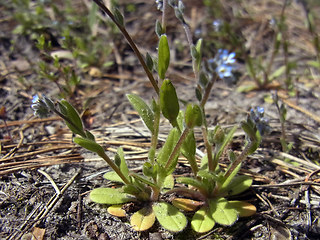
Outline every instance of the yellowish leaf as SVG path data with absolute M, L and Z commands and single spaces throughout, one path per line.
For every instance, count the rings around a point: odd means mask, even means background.
M 195 211 L 198 207 L 203 205 L 203 202 L 196 201 L 191 199 L 179 198 L 175 198 L 172 202 L 173 205 L 178 208 L 185 211 Z
M 143 231 L 147 230 L 152 227 L 155 221 L 155 215 L 152 209 L 147 207 L 142 209 L 141 209 L 137 212 L 136 212 L 131 216 L 130 223 L 134 230 L 139 231 Z
M 114 216 L 121 217 L 125 217 L 126 215 L 126 213 L 124 209 L 122 209 L 122 205 L 113 205 L 109 207 L 108 206 L 107 212 L 108 210 L 108 213 Z

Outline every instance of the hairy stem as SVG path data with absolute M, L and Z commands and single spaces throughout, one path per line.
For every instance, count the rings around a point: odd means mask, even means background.
M 157 94 L 159 94 L 159 88 L 157 83 L 154 78 L 152 74 L 149 70 L 142 55 L 138 49 L 136 45 L 133 41 L 131 37 L 126 30 L 125 27 L 118 23 L 113 14 L 100 0 L 93 0 L 100 8 L 102 11 L 106 13 L 117 26 L 124 36 L 133 50 L 143 68 L 147 75 L 151 83 Z
M 109 158 L 105 152 L 98 152 L 98 155 L 105 160 L 108 164 L 118 175 L 123 181 L 126 184 L 130 184 L 130 182 L 128 180 L 123 174 L 120 170 L 118 166 Z
M 166 165 L 165 168 L 168 168 L 169 167 L 176 156 L 182 145 L 184 140 L 185 140 L 190 130 L 190 128 L 186 127 L 180 137 L 170 156 Z
M 244 150 L 242 152 L 232 164 L 231 166 L 225 174 L 224 176 L 226 180 L 227 177 L 228 178 L 238 165 L 246 158 L 251 147 L 255 144 L 254 141 L 250 141 L 246 146 Z
M 151 162 L 151 164 L 154 164 L 155 158 L 155 153 L 157 148 L 158 140 L 159 129 L 160 121 L 160 108 L 159 99 L 158 101 L 155 108 L 156 108 L 154 112 L 154 124 L 153 128 L 154 130 L 151 139 L 151 145 L 149 153 L 149 158 Z
M 210 172 L 213 172 L 215 169 L 217 165 L 217 163 L 214 164 L 213 162 L 212 151 L 212 147 L 208 140 L 208 132 L 206 127 L 204 125 L 202 128 L 202 133 L 204 141 L 205 147 L 206 147 L 208 162 L 208 167 Z
M 163 0 L 162 15 L 162 27 L 163 33 L 166 33 L 167 19 L 168 2 L 168 0 Z
M 213 86 L 217 78 L 218 77 L 213 77 L 215 78 L 211 79 L 211 82 L 210 80 L 205 90 L 205 92 L 200 104 L 200 105 L 203 109 L 208 99 Z

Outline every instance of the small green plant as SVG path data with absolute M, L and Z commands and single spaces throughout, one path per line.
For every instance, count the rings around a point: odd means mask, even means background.
M 280 142 L 282 147 L 282 151 L 287 153 L 292 149 L 293 143 L 287 143 L 287 139 L 286 135 L 285 124 L 287 114 L 287 110 L 284 104 L 284 103 L 279 104 L 279 98 L 277 92 L 273 95 L 274 104 L 275 104 L 278 111 L 281 127 L 281 133 Z
M 34 2 L 29 0 L 14 0 L 9 4 L 8 2 L 8 7 L 15 9 L 13 18 L 14 17 L 17 21 L 19 23 L 13 31 L 14 34 L 29 36 L 31 40 L 36 40 L 41 34 L 45 33 L 47 29 L 53 26 L 54 24 L 50 19 L 48 14 L 45 9 L 45 5 L 44 1 L 38 1 Z
M 46 61 L 40 61 L 38 64 L 39 69 L 38 72 L 40 76 L 51 81 L 56 84 L 60 91 L 60 96 L 63 98 L 71 98 L 74 94 L 77 87 L 80 83 L 80 77 L 75 74 L 75 70 L 70 66 L 62 64 L 58 56 L 50 56 L 50 52 L 52 49 L 50 41 L 46 41 L 44 36 L 42 34 L 38 39 L 37 47 L 39 48 L 46 59 Z M 60 81 L 61 77 L 64 81 L 64 84 L 61 84 Z M 68 58 L 72 59 L 72 56 L 69 55 Z M 50 60 L 52 64 L 46 63 Z M 68 56 L 64 56 L 65 58 Z
M 281 126 L 281 134 L 280 141 L 282 149 L 283 152 L 288 153 L 293 149 L 294 145 L 294 143 L 292 142 L 288 142 L 287 137 L 285 126 L 287 115 L 287 111 L 286 107 L 284 103 L 278 103 L 280 102 L 277 91 L 274 95 L 273 93 L 273 100 L 278 112 L 280 122 Z M 299 166 L 300 164 L 287 158 L 285 158 L 284 161 L 291 164 L 295 166 Z
M 314 4 L 316 7 L 316 3 L 306 3 L 306 2 L 301 5 L 303 5 L 306 16 L 307 21 L 308 29 L 313 38 L 313 43 L 316 54 L 317 60 L 308 62 L 309 65 L 317 68 L 320 69 L 320 44 L 319 35 L 317 32 L 316 25 L 314 20 L 315 16 L 312 10 L 312 6 L 308 6 Z
M 261 138 L 260 133 L 265 133 L 267 126 L 259 113 L 260 107 L 256 111 L 252 110 L 246 121 L 242 122 L 242 129 L 246 132 L 247 142 L 245 147 L 240 155 L 236 156 L 234 152 L 230 150 L 227 155 L 230 161 L 228 168 L 224 171 L 219 167 L 218 162 L 230 142 L 237 127 L 234 127 L 227 133 L 217 125 L 214 130 L 208 132 L 207 153 L 202 159 L 200 168 L 193 174 L 198 177 L 183 177 L 177 178 L 177 182 L 184 184 L 189 187 L 181 188 L 175 188 L 169 192 L 177 192 L 181 195 L 184 195 L 188 198 L 177 198 L 173 200 L 173 204 L 183 210 L 188 211 L 194 211 L 200 207 L 195 213 L 191 221 L 191 226 L 194 231 L 201 233 L 206 232 L 212 229 L 216 223 L 227 226 L 231 226 L 239 217 L 249 216 L 255 213 L 256 209 L 252 204 L 244 201 L 229 201 L 228 197 L 239 194 L 248 189 L 252 183 L 252 179 L 247 176 L 236 176 L 240 169 L 242 161 L 249 155 L 255 151 L 259 145 Z M 211 150 L 213 145 L 215 146 L 213 151 Z
M 212 30 L 209 34 L 210 39 L 205 47 L 208 53 L 212 45 L 219 47 L 217 48 L 228 46 L 228 48 L 233 49 L 240 57 L 244 59 L 249 77 L 255 82 L 239 86 L 238 91 L 249 91 L 257 89 L 270 89 L 285 88 L 293 95 L 295 94 L 292 77 L 292 71 L 297 67 L 297 63 L 289 59 L 290 54 L 289 50 L 290 44 L 288 37 L 288 27 L 287 27 L 285 11 L 291 1 L 284 1 L 280 16 L 270 20 L 270 25 L 274 30 L 274 37 L 270 57 L 254 56 L 246 49 L 245 44 L 246 41 L 244 36 L 237 34 L 242 26 L 237 24 L 237 16 L 228 16 L 228 12 L 224 7 L 220 0 L 204 1 L 204 2 L 208 8 L 209 14 L 215 19 L 212 23 Z M 282 55 L 283 59 L 283 65 L 274 70 L 275 59 Z M 309 27 L 310 31 L 315 36 L 314 43 L 317 43 L 317 36 L 314 32 L 314 26 L 312 26 L 312 15 L 310 15 Z M 230 23 L 229 18 L 235 18 Z M 313 65 L 319 65 L 312 61 Z M 280 77 L 284 80 L 279 81 Z
M 267 62 L 266 59 L 258 58 L 254 59 L 249 55 L 246 60 L 246 65 L 249 75 L 254 79 L 256 86 L 248 87 L 247 85 L 247 90 L 254 88 L 262 89 L 271 88 L 280 88 L 282 83 L 278 83 L 274 84 L 274 81 L 284 74 L 285 75 L 285 79 L 282 86 L 294 94 L 291 72 L 296 66 L 296 62 L 292 61 L 289 61 L 289 48 L 290 44 L 287 35 L 288 35 L 287 28 L 285 13 L 286 7 L 290 4 L 289 1 L 285 1 L 282 8 L 281 14 L 278 21 L 275 17 L 270 21 L 270 25 L 275 29 L 275 36 L 273 42 L 272 53 L 270 58 Z M 275 58 L 280 54 L 281 46 L 284 59 L 284 65 L 272 72 L 272 67 L 274 63 Z
M 46 1 L 15 0 L 7 4 L 8 9 L 13 8 L 15 13 L 13 17 L 18 24 L 12 32 L 19 36 L 23 36 L 33 42 L 43 55 L 43 60 L 38 63 L 38 74 L 43 77 L 52 80 L 58 87 L 62 97 L 72 96 L 77 86 L 80 82 L 80 78 L 75 76 L 74 72 L 79 71 L 85 72 L 94 67 L 100 69 L 101 71 L 111 67 L 114 63 L 112 58 L 110 58 L 112 51 L 112 41 L 106 42 L 101 36 L 107 36 L 111 39 L 115 38 L 117 34 L 112 25 L 108 21 L 103 27 L 107 30 L 103 33 L 99 33 L 98 29 L 103 24 L 98 15 L 98 6 L 92 2 L 90 6 L 81 8 L 81 12 L 72 5 L 75 3 L 69 0 L 62 2 L 58 2 L 50 0 Z M 58 46 L 61 50 L 55 50 Z M 60 84 L 61 79 L 65 82 Z M 17 45 L 13 44 L 13 48 Z
M 156 22 L 156 33 L 159 39 L 157 56 L 153 58 L 150 54 L 143 57 L 126 30 L 122 14 L 116 8 L 112 13 L 100 0 L 94 0 L 101 10 L 109 16 L 123 34 L 134 51 L 154 88 L 156 96 L 149 105 L 142 98 L 134 94 L 128 94 L 127 98 L 133 107 L 138 113 L 151 134 L 151 145 L 148 155 L 148 160 L 143 164 L 141 173 L 132 172 L 128 167 L 123 150 L 119 148 L 112 161 L 106 153 L 103 147 L 95 141 L 95 137 L 83 126 L 80 116 L 73 106 L 65 100 L 60 100 L 55 103 L 47 97 L 34 97 L 32 107 L 36 115 L 45 116 L 52 112 L 63 118 L 71 131 L 76 135 L 72 140 L 77 144 L 99 155 L 114 170 L 105 174 L 104 178 L 120 184 L 119 188 L 98 188 L 91 191 L 90 196 L 91 200 L 98 203 L 111 205 L 108 209 L 109 213 L 120 217 L 127 215 L 122 206 L 129 202 L 139 203 L 140 209 L 131 215 L 130 223 L 135 230 L 144 231 L 152 227 L 156 219 L 166 229 L 173 232 L 182 231 L 187 225 L 187 218 L 180 209 L 196 212 L 191 221 L 192 229 L 200 233 L 206 232 L 213 228 L 215 223 L 230 226 L 241 216 L 249 216 L 255 213 L 255 207 L 249 203 L 241 201 L 229 201 L 228 197 L 236 195 L 248 189 L 253 181 L 250 177 L 237 175 L 242 163 L 246 157 L 254 152 L 261 142 L 261 136 L 267 129 L 267 123 L 263 118 L 263 109 L 252 110 L 245 121 L 240 124 L 247 136 L 245 146 L 241 154 L 237 156 L 232 150 L 228 152 L 230 163 L 226 170 L 220 169 L 219 162 L 232 139 L 237 126 L 233 127 L 226 133 L 220 126 L 216 126 L 213 131 L 209 129 L 205 116 L 205 106 L 214 83 L 217 78 L 233 78 L 232 67 L 235 61 L 235 54 L 222 49 L 218 51 L 215 57 L 202 63 L 202 38 L 193 44 L 189 27 L 184 18 L 184 6 L 182 1 L 156 1 L 163 14 L 162 23 Z M 182 109 L 173 82 L 167 78 L 167 71 L 170 65 L 170 51 L 168 39 L 166 33 L 166 12 L 168 7 L 173 7 L 177 17 L 181 22 L 185 30 L 190 49 L 197 86 L 195 92 L 198 103 L 189 103 Z M 188 161 L 192 170 L 189 177 L 177 178 L 176 181 L 187 187 L 174 187 L 174 178 L 172 174 L 177 167 L 178 158 L 182 154 Z M 196 142 L 194 132 L 194 128 L 201 128 L 206 149 L 206 153 L 202 159 L 200 167 L 196 160 Z M 161 116 L 167 119 L 172 127 L 163 146 L 158 149 L 158 140 L 160 120 Z M 172 203 L 165 201 L 165 194 L 174 193 L 183 197 L 173 199 Z M 158 82 L 153 78 L 153 71 L 157 72 Z

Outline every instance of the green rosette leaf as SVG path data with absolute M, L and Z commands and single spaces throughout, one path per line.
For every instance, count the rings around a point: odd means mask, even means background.
M 215 223 L 215 222 L 209 212 L 207 207 L 203 207 L 197 211 L 194 215 L 191 221 L 191 226 L 193 230 L 199 233 L 204 233 L 209 231 L 214 227 Z
M 187 225 L 187 219 L 184 215 L 184 214 L 180 212 L 177 208 L 165 202 L 155 202 L 152 207 L 154 212 L 157 219 L 161 225 L 163 227 L 168 230 L 172 232 L 179 232 L 183 230 Z
M 222 193 L 226 193 L 229 196 L 236 195 L 241 193 L 245 191 L 251 186 L 253 181 L 251 177 L 243 175 L 239 176 L 235 176 L 229 184 L 224 186 L 223 184 L 223 188 L 221 190 Z
M 238 212 L 234 209 L 232 207 L 229 203 L 225 198 L 217 198 L 219 199 L 214 199 L 209 201 L 209 210 L 213 220 L 217 223 L 226 226 L 230 226 L 234 224 L 237 221 L 238 217 Z
M 93 190 L 92 190 L 90 194 L 90 199 L 94 202 L 102 204 L 109 204 L 111 205 L 116 204 L 120 204 L 132 201 L 135 199 L 133 197 L 123 192 L 122 189 L 104 188 L 98 188 Z

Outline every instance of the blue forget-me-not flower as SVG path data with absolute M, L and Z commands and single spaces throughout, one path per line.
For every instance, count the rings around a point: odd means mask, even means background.
M 220 31 L 222 27 L 223 21 L 219 19 L 215 19 L 217 20 L 214 20 L 212 24 L 214 29 L 216 32 Z
M 217 53 L 214 58 L 208 60 L 210 67 L 221 79 L 228 80 L 234 80 L 234 76 L 232 72 L 234 70 L 234 66 L 233 65 L 236 61 L 234 52 L 229 53 L 228 50 L 223 49 L 219 49 Z
M 263 116 L 265 112 L 263 107 L 256 107 L 254 110 L 253 107 L 250 111 L 249 117 L 252 122 L 256 125 L 257 129 L 260 133 L 261 136 L 270 132 L 269 119 Z

